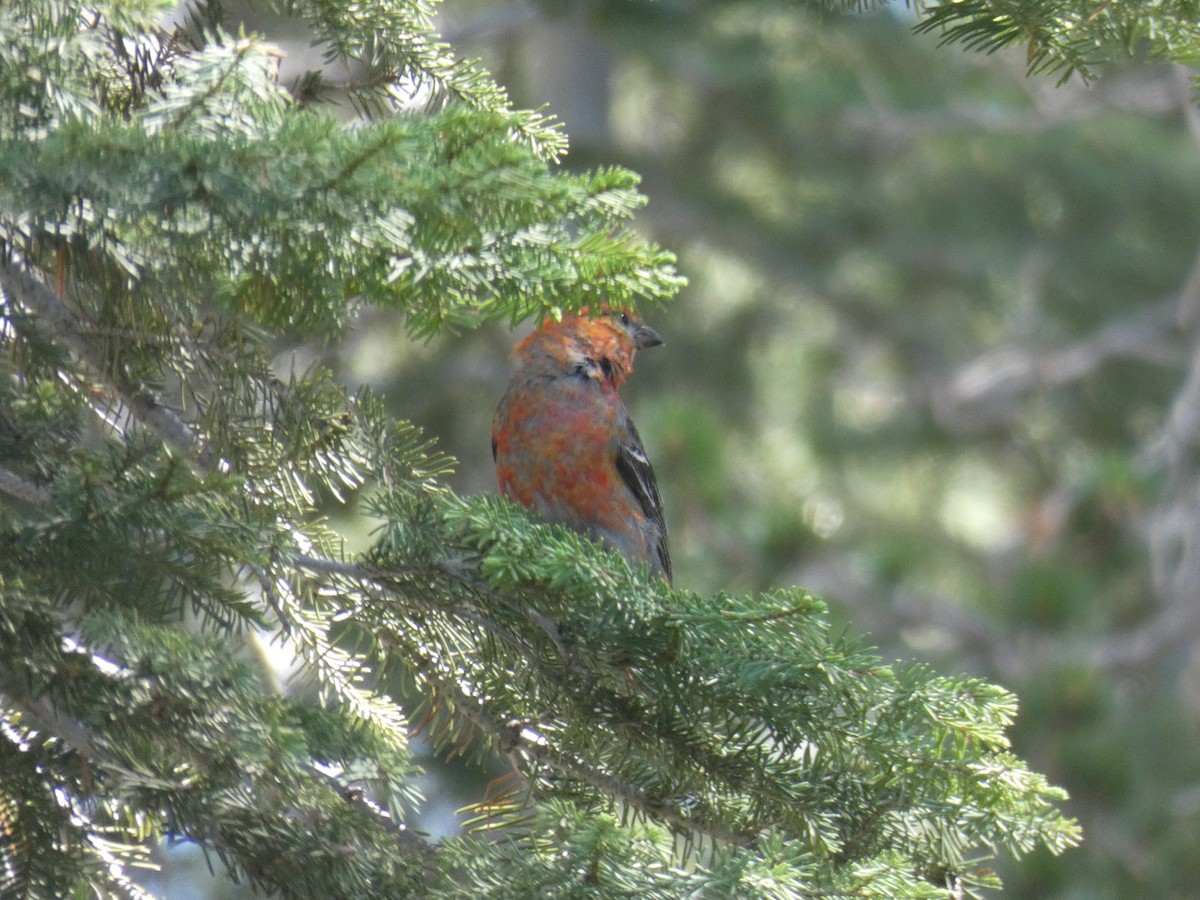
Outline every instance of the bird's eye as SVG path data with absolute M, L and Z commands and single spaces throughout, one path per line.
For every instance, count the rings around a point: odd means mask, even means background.
M 622 312 L 620 315 L 620 320 L 623 325 L 627 326 L 631 324 L 631 318 L 627 312 Z

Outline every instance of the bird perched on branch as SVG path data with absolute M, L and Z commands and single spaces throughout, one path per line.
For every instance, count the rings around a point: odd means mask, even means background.
M 617 391 L 630 372 L 636 350 L 663 344 L 658 334 L 629 311 L 606 310 L 597 315 L 566 315 L 559 321 L 550 320 L 516 345 L 513 354 L 517 367 L 492 420 L 492 447 L 501 494 L 540 513 L 546 520 L 568 526 L 596 538 L 621 553 L 632 566 L 646 564 L 670 584 L 672 575 L 661 495 L 638 433 Z

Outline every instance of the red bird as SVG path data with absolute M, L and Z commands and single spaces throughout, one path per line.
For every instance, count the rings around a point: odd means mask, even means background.
M 606 311 L 597 316 L 567 315 L 560 321 L 549 320 L 516 345 L 513 354 L 517 367 L 492 420 L 492 447 L 501 494 L 538 512 L 549 522 L 563 524 L 599 540 L 621 553 L 633 567 L 645 564 L 671 584 L 672 573 L 661 497 L 641 440 L 617 391 L 631 372 L 635 351 L 663 344 L 657 332 L 626 311 Z

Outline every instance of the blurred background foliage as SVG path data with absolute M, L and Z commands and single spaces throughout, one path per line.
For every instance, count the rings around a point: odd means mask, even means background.
M 824 596 L 842 621 L 869 632 L 887 656 L 927 659 L 946 672 L 975 672 L 1014 689 L 1022 701 L 1015 751 L 1073 795 L 1067 810 L 1084 825 L 1083 848 L 1005 864 L 1007 894 L 1023 898 L 1194 898 L 1200 875 L 1200 638 L 1195 593 L 1181 577 L 1198 552 L 1179 534 L 1199 533 L 1189 415 L 1193 416 L 1200 206 L 1200 129 L 1190 71 L 1143 58 L 1095 69 L 1091 80 L 1027 74 L 1024 50 L 975 55 L 913 31 L 915 15 L 900 4 L 858 14 L 827 13 L 780 0 L 622 2 L 448 0 L 438 9 L 444 35 L 466 56 L 480 56 L 521 108 L 546 106 L 566 123 L 572 170 L 616 163 L 641 173 L 650 204 L 638 220 L 645 234 L 676 252 L 690 284 L 672 305 L 642 310 L 667 345 L 643 356 L 625 393 L 664 489 L 678 584 L 705 594 L 799 584 Z M 337 366 L 345 381 L 381 388 L 396 415 L 417 422 L 460 462 L 449 483 L 462 494 L 495 490 L 488 448 L 489 418 L 506 380 L 513 334 L 497 327 L 413 344 L 399 318 L 372 311 L 347 344 L 298 350 Z
M 902 5 L 860 15 L 813 12 L 793 3 L 562 2 L 539 5 L 448 0 L 441 11 L 444 33 L 468 56 L 479 55 L 524 108 L 548 104 L 571 136 L 570 168 L 617 163 L 641 172 L 650 202 L 638 222 L 652 238 L 676 250 L 690 285 L 672 306 L 644 311 L 667 345 L 643 356 L 626 393 L 663 487 L 680 585 L 705 593 L 800 584 L 825 596 L 838 617 L 870 632 L 888 656 L 928 658 L 945 671 L 975 671 L 1014 689 L 1023 700 L 1016 751 L 1073 794 L 1069 809 L 1085 826 L 1085 845 L 1060 857 L 1034 856 L 1003 872 L 1010 896 L 1057 898 L 1193 898 L 1200 875 L 1200 662 L 1194 625 L 1132 649 L 1172 606 L 1151 571 L 1153 524 L 1170 479 L 1154 456 L 1189 368 L 1195 298 L 1188 283 L 1200 234 L 1200 135 L 1189 72 L 1143 59 L 1098 69 L 1090 83 L 1026 74 L 1023 50 L 978 56 L 911 32 L 915 20 Z M 486 438 L 490 414 L 506 377 L 507 332 L 490 331 L 406 347 L 401 324 L 373 320 L 341 354 L 347 378 L 371 380 L 461 462 L 453 486 L 466 493 L 494 489 Z

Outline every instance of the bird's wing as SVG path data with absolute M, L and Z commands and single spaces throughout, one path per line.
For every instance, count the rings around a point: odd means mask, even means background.
M 616 468 L 623 481 L 634 495 L 646 516 L 654 525 L 657 531 L 655 551 L 666 580 L 671 583 L 672 574 L 667 533 L 662 500 L 653 470 L 646 454 L 639 434 L 626 413 L 623 417 L 627 435 L 620 445 L 616 462 Z

